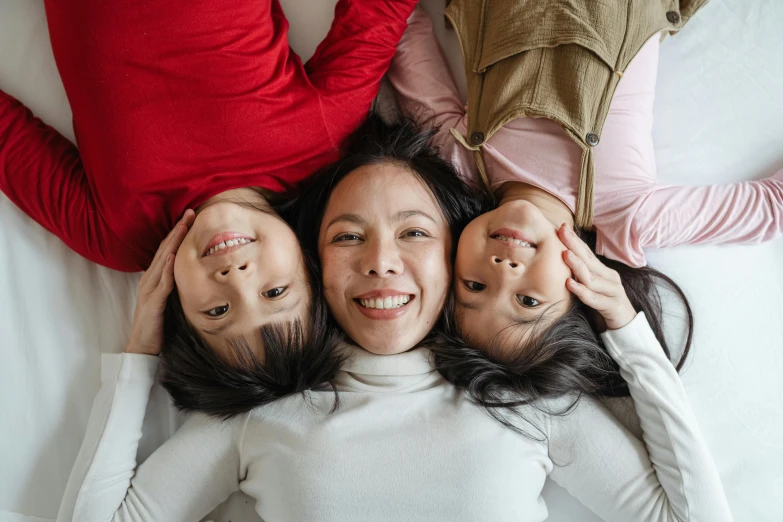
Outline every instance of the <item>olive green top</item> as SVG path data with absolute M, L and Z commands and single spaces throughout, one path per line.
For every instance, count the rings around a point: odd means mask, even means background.
M 593 156 L 591 149 L 599 143 L 602 129 L 616 87 L 628 64 L 649 38 L 661 31 L 677 32 L 707 0 L 453 0 L 446 10 L 446 16 L 458 34 L 464 60 L 468 89 L 468 136 L 456 136 L 464 146 L 475 151 L 482 179 L 486 182 L 486 174 L 481 156 L 481 146 L 500 128 L 512 119 L 524 117 L 545 117 L 557 121 L 584 150 L 575 219 L 578 226 L 591 228 L 593 213 Z

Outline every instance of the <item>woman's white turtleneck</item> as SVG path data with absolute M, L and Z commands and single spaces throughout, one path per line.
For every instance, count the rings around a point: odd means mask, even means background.
M 532 408 L 524 413 L 536 428 L 523 426 L 536 440 L 518 434 L 498 423 L 430 368 L 428 349 L 418 349 L 395 356 L 377 356 L 354 347 L 335 383 L 340 393 L 340 407 L 332 414 L 334 395 L 328 391 L 292 396 L 223 423 L 197 413 L 144 463 L 136 467 L 136 450 L 149 393 L 159 361 L 154 357 L 139 355 L 103 355 L 102 387 L 94 404 L 85 439 L 67 487 L 57 521 L 100 522 L 192 522 L 200 519 L 238 488 L 257 500 L 256 510 L 265 522 L 438 521 L 542 521 L 548 513 L 540 494 L 547 474 L 605 519 L 621 521 L 680 520 L 717 522 L 731 519 L 721 483 L 678 378 L 651 331 L 642 313 L 626 327 L 602 335 L 628 383 L 641 421 L 644 443 L 633 436 L 598 402 L 584 398 L 573 413 L 562 417 L 545 415 Z M 547 406 L 561 409 L 566 401 Z

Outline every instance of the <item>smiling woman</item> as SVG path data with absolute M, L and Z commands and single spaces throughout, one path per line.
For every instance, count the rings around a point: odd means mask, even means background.
M 323 269 L 323 279 L 326 299 L 335 318 L 351 339 L 370 352 L 380 354 L 402 353 L 419 343 L 432 328 L 446 300 L 450 278 L 450 259 L 452 247 L 448 224 L 435 199 L 421 180 L 402 165 L 382 163 L 358 168 L 338 183 L 329 200 L 320 229 L 318 247 Z
M 435 326 L 448 299 L 456 239 L 466 223 L 481 211 L 483 201 L 427 143 L 432 134 L 407 121 L 389 125 L 374 113 L 356 133 L 347 147 L 346 160 L 317 174 L 295 203 L 298 231 L 304 248 L 320 258 L 325 297 L 335 320 L 353 342 L 371 353 L 386 355 L 402 353 L 419 345 Z

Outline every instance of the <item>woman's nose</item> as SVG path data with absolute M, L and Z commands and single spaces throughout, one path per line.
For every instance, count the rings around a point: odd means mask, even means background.
M 404 265 L 397 247 L 389 242 L 382 242 L 378 241 L 366 254 L 362 268 L 364 275 L 386 277 L 384 276 L 399 275 L 404 271 Z

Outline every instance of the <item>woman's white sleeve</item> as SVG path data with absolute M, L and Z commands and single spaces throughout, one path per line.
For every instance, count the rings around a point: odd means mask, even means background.
M 570 415 L 550 417 L 550 453 L 554 466 L 550 476 L 601 517 L 609 521 L 671 521 L 712 522 L 731 521 L 732 517 L 716 466 L 698 426 L 678 375 L 664 353 L 644 315 L 640 313 L 625 327 L 602 334 L 603 340 L 613 358 L 618 362 L 622 376 L 626 381 L 641 422 L 643 442 L 633 436 L 596 400 L 584 397 Z
M 56 521 L 101 522 L 192 522 L 200 519 L 237 489 L 239 484 L 239 445 L 244 427 L 244 417 L 223 423 L 200 415 L 192 415 L 176 434 L 158 449 L 137 469 L 136 455 L 150 390 L 154 382 L 159 362 L 157 357 L 134 354 L 103 354 L 102 359 L 102 386 L 94 402 L 83 443 L 70 476 Z

